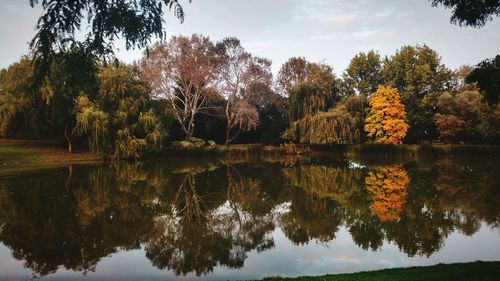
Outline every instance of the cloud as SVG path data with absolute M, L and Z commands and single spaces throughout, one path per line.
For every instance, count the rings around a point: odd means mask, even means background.
M 273 61 L 273 72 L 277 72 L 282 63 L 292 56 L 303 56 L 314 61 L 325 60 L 333 66 L 337 73 L 341 73 L 355 54 L 360 51 L 367 51 L 374 48 L 384 55 L 391 55 L 401 46 L 411 44 L 426 44 L 438 51 L 445 63 L 454 68 L 464 64 L 474 64 L 484 59 L 498 54 L 500 42 L 500 18 L 494 20 L 481 29 L 463 28 L 450 24 L 450 10 L 432 7 L 428 1 L 418 0 L 351 0 L 271 0 L 197 0 L 190 3 L 183 1 L 186 14 L 185 22 L 181 24 L 171 15 L 166 16 L 167 34 L 172 35 L 198 33 L 210 36 L 214 40 L 219 40 L 227 36 L 237 36 L 248 50 L 256 55 L 269 58 Z M 12 0 L 3 0 L 0 12 L 0 37 L 2 41 L 0 48 L 0 67 L 5 67 L 18 60 L 20 56 L 28 52 L 27 43 L 34 34 L 33 27 L 41 10 L 30 8 L 26 1 Z M 119 51 L 119 58 L 129 62 L 139 58 L 142 51 Z

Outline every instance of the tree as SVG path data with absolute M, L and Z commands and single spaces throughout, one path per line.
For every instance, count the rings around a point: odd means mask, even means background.
M 393 221 L 397 221 L 399 218 L 406 200 L 408 192 L 407 187 L 410 180 L 404 168 L 402 167 L 395 166 L 393 167 L 387 167 L 379 168 L 369 172 L 365 179 L 366 188 L 370 194 L 372 201 L 370 207 L 371 211 L 378 217 L 381 222 Z
M 400 101 L 399 95 L 396 89 L 382 86 L 369 98 L 370 112 L 366 120 L 364 130 L 368 133 L 368 137 L 373 138 L 378 143 L 384 143 L 401 144 L 408 130 L 408 125 L 406 122 L 406 117 L 405 106 Z
M 482 97 L 478 91 L 464 91 L 454 95 L 446 92 L 439 96 L 436 104 L 438 112 L 435 117 L 435 120 L 440 139 L 443 141 L 453 143 L 461 141 L 477 141 L 481 138 L 479 134 L 479 129 L 481 125 L 486 108 L 482 101 Z
M 9 136 L 21 134 L 24 131 L 36 137 L 39 135 L 40 123 L 45 119 L 41 117 L 42 112 L 40 106 L 41 100 L 31 87 L 33 72 L 31 60 L 24 56 L 20 61 L 10 65 L 7 69 L 3 69 L 0 73 L 0 135 L 5 136 Z
M 139 65 L 141 72 L 141 78 L 149 82 L 152 89 L 152 93 L 157 98 L 164 98 L 169 99 L 176 117 L 187 140 L 193 136 L 195 125 L 195 118 L 198 113 L 203 112 L 210 108 L 209 101 L 216 93 L 215 87 L 217 82 L 219 68 L 219 64 L 216 59 L 213 44 L 208 37 L 194 34 L 190 37 L 179 36 L 173 37 L 166 43 L 162 44 L 158 44 L 150 51 L 148 56 L 140 60 Z
M 139 80 L 137 70 L 134 66 L 121 65 L 117 66 L 102 67 L 99 74 L 99 90 L 94 102 L 86 96 L 79 96 L 76 108 L 76 131 L 81 135 L 88 135 L 90 145 L 93 151 L 103 153 L 113 153 L 116 158 L 125 157 L 139 157 L 149 152 L 158 151 L 162 148 L 162 142 L 166 135 L 166 131 L 153 108 L 149 86 L 146 81 Z
M 408 121 L 410 128 L 408 135 L 407 140 L 411 142 L 436 139 L 437 135 L 434 121 L 435 107 L 435 102 L 437 98 L 438 94 L 451 88 L 452 72 L 445 65 L 441 63 L 441 59 L 437 53 L 426 45 L 422 46 L 404 46 L 391 57 L 386 59 L 383 69 L 384 84 L 396 88 L 401 95 L 401 99 L 408 114 Z
M 454 92 L 471 91 L 473 91 L 478 90 L 477 86 L 473 83 L 467 82 L 467 78 L 470 74 L 473 68 L 471 66 L 467 65 L 463 65 L 457 69 L 453 72 L 452 83 L 452 88 Z
M 226 98 L 225 115 L 227 123 L 226 132 L 226 146 L 230 143 L 238 136 L 241 131 L 248 131 L 256 128 L 259 122 L 259 113 L 255 105 L 258 101 L 258 97 L 261 92 L 266 92 L 270 91 L 272 82 L 271 63 L 269 60 L 253 56 L 244 50 L 237 38 L 226 38 L 218 43 L 216 47 L 221 65 L 218 87 L 221 94 Z
M 136 47 L 140 48 L 147 47 L 150 43 L 152 37 L 163 39 L 165 35 L 164 20 L 164 9 L 173 10 L 175 15 L 183 22 L 184 16 L 183 9 L 177 0 L 150 0 L 146 1 L 138 0 L 115 1 L 103 0 L 73 0 L 69 1 L 55 0 L 29 0 L 31 7 L 41 4 L 44 11 L 39 18 L 35 27 L 37 32 L 30 44 L 35 60 L 35 66 L 40 78 L 47 74 L 56 54 L 65 51 L 70 46 L 78 42 L 76 31 L 83 29 L 88 30 L 84 40 L 87 52 L 102 57 L 113 53 L 113 42 L 120 37 L 124 39 L 127 49 Z M 82 26 L 82 21 L 87 21 L 87 25 Z
M 477 85 L 480 89 L 482 95 L 483 94 L 486 100 L 490 104 L 497 104 L 499 100 L 500 94 L 500 55 L 498 55 L 494 58 L 485 60 L 478 64 L 470 73 L 467 77 L 466 80 L 467 83 L 477 83 Z
M 361 52 L 356 55 L 352 58 L 350 63 L 343 75 L 343 95 L 351 95 L 355 94 L 360 95 L 368 95 L 375 92 L 380 84 L 382 84 L 382 62 L 378 53 L 372 50 L 367 53 Z
M 321 112 L 314 115 L 308 115 L 302 119 L 292 123 L 290 128 L 285 131 L 283 135 L 284 139 L 290 140 L 295 142 L 311 144 L 349 144 L 361 142 L 361 133 L 363 129 L 364 113 L 364 99 L 357 96 L 352 96 L 340 102 L 333 108 L 326 112 Z
M 73 148 L 72 139 L 72 132 L 76 122 L 74 110 L 78 95 L 94 96 L 97 90 L 97 72 L 96 57 L 89 53 L 89 49 L 81 44 L 76 44 L 71 48 L 66 51 L 55 54 L 54 59 L 42 86 L 40 88 L 41 93 L 45 98 L 49 106 L 49 117 L 55 124 L 59 132 L 61 131 L 67 143 L 68 148 L 68 152 L 72 152 Z
M 282 66 L 278 74 L 278 79 L 277 83 L 280 92 L 286 94 L 289 100 L 289 112 L 290 122 L 296 121 L 304 117 L 309 114 L 314 114 L 320 111 L 325 111 L 333 105 L 336 99 L 336 85 L 337 81 L 331 67 L 325 64 L 308 62 L 303 58 L 291 58 Z
M 453 10 L 451 20 L 454 24 L 458 24 L 461 26 L 465 26 L 480 27 L 484 26 L 487 22 L 492 20 L 494 16 L 500 16 L 500 3 L 496 0 L 474 0 L 470 1 L 456 0 L 428 0 L 432 2 L 432 6 L 442 5 L 446 8 Z

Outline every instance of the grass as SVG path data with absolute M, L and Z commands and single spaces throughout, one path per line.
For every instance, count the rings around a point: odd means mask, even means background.
M 263 279 L 267 281 L 284 280 L 309 281 L 387 281 L 439 281 L 443 280 L 456 281 L 489 281 L 500 280 L 500 261 L 493 262 L 474 262 L 468 263 L 440 264 L 431 266 L 389 269 L 348 274 L 328 275 L 312 277 L 283 278 L 279 277 L 271 277 Z
M 42 169 L 81 163 L 100 161 L 101 157 L 95 154 L 87 152 L 78 152 L 70 153 L 65 149 L 60 147 L 57 142 L 45 141 L 22 140 L 0 139 L 0 176 L 27 171 Z

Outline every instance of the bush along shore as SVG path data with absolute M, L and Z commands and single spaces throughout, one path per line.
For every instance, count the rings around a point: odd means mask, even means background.
M 475 262 L 467 263 L 441 264 L 430 266 L 403 268 L 388 269 L 348 274 L 328 275 L 291 278 L 273 277 L 264 278 L 263 280 L 270 281 L 285 280 L 308 281 L 388 281 L 442 281 L 447 280 L 452 281 L 491 281 L 498 280 L 500 273 L 500 260 L 493 262 Z

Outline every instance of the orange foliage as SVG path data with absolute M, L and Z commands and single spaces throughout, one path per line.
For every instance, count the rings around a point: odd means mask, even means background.
M 384 143 L 401 144 L 407 132 L 409 127 L 406 121 L 406 114 L 404 105 L 401 103 L 399 94 L 395 88 L 380 86 L 376 92 L 371 97 L 369 101 L 370 107 L 370 112 L 366 120 L 364 130 L 368 133 L 368 137 L 374 138 L 375 142 Z
M 368 191 L 370 192 L 372 200 L 370 207 L 373 213 L 377 215 L 381 222 L 390 221 L 397 221 L 402 210 L 402 208 L 406 201 L 407 191 L 407 186 L 409 182 L 409 178 L 404 168 L 396 166 L 394 167 L 380 168 L 375 171 L 369 172 L 368 176 L 365 179 L 365 184 Z

